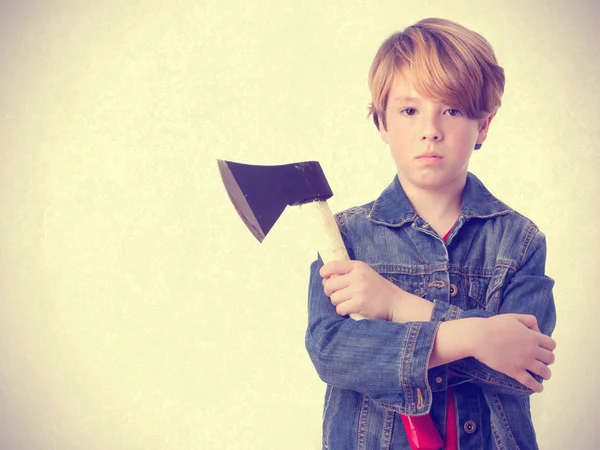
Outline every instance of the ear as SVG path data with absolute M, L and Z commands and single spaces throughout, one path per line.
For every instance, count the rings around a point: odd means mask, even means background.
M 491 115 L 481 121 L 480 124 L 479 130 L 476 142 L 477 144 L 481 144 L 486 140 L 488 131 L 492 120 L 494 118 L 494 114 L 491 114 Z
M 381 137 L 384 142 L 389 145 L 389 138 L 388 133 L 384 124 L 379 120 L 378 129 Z

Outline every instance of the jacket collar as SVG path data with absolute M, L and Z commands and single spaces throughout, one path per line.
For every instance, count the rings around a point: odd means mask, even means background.
M 372 222 L 390 226 L 400 226 L 405 223 L 414 221 L 418 216 L 401 185 L 397 176 L 395 176 L 393 182 L 388 186 L 374 203 L 368 216 Z M 462 199 L 461 216 L 466 219 L 475 218 L 487 218 L 509 213 L 514 211 L 490 193 L 476 176 L 469 172 L 463 192 Z

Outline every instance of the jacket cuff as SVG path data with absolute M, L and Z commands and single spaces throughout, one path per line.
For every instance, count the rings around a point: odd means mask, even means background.
M 433 393 L 434 392 L 445 392 L 450 384 L 448 377 L 449 376 L 448 365 L 444 364 L 428 370 L 428 381 Z
M 435 299 L 433 302 L 433 308 L 430 320 L 433 321 L 439 321 L 443 322 L 452 320 L 456 320 L 460 317 L 461 309 L 458 307 L 450 304 L 441 300 Z
M 417 416 L 428 414 L 431 408 L 432 400 L 432 390 L 429 383 L 428 376 L 428 367 L 430 358 L 440 322 L 412 322 L 407 334 L 406 344 L 402 355 L 400 379 L 404 392 L 404 407 L 401 413 L 406 415 Z

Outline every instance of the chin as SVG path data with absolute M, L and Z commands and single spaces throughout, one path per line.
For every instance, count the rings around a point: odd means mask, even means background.
M 449 182 L 440 174 L 424 174 L 420 176 L 412 177 L 411 182 L 416 186 L 424 188 L 436 188 L 441 187 Z
M 458 183 L 464 185 L 466 178 L 466 174 L 463 176 L 458 175 L 453 177 L 446 174 L 437 173 L 423 174 L 421 176 L 411 177 L 410 183 L 419 188 L 425 190 L 437 190 L 451 188 Z

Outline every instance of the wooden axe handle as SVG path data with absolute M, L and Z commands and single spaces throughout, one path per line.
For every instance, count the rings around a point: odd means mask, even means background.
M 301 205 L 303 209 L 311 209 L 318 222 L 318 238 L 317 249 L 324 263 L 339 260 L 346 260 L 350 259 L 346 249 L 337 224 L 326 200 L 318 200 Z M 354 313 L 349 316 L 355 320 L 361 320 L 366 318 L 362 316 Z

